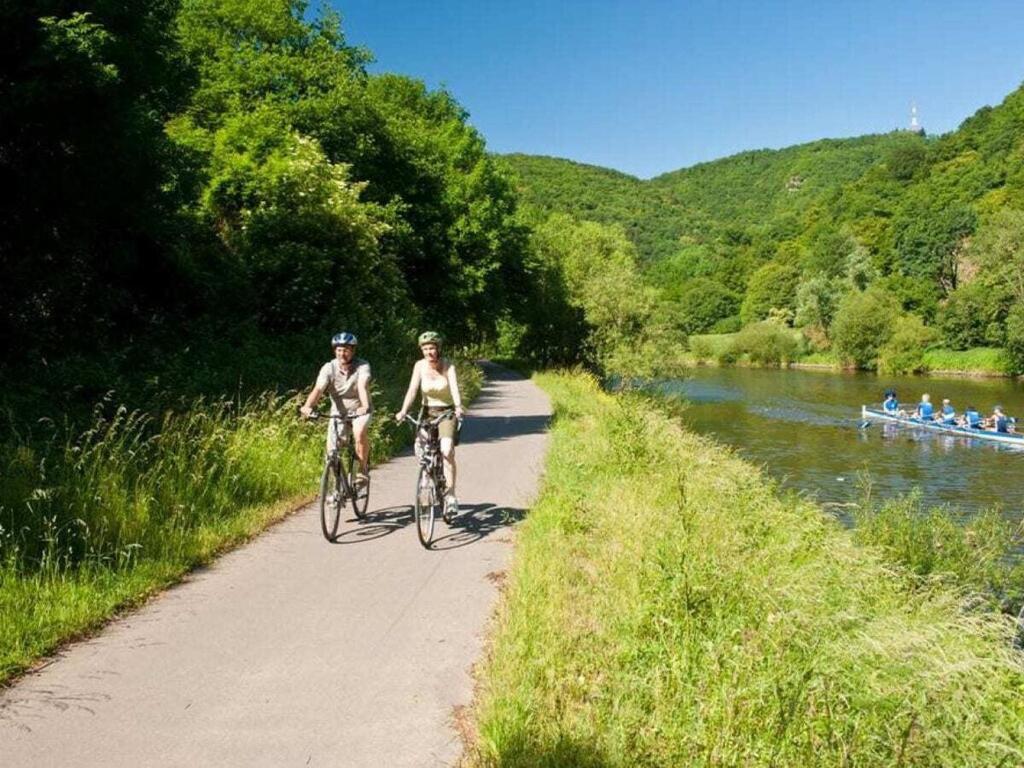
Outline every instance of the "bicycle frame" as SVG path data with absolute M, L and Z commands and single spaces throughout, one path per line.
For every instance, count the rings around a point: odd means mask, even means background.
M 336 535 L 341 509 L 347 501 L 351 501 L 354 512 L 358 518 L 364 518 L 367 509 L 369 493 L 369 481 L 367 477 L 357 489 L 355 475 L 359 466 L 356 454 L 352 422 L 363 414 L 350 413 L 333 415 L 312 414 L 309 419 L 329 418 L 333 445 L 330 451 L 325 452 L 323 473 L 321 479 L 321 522 L 325 538 L 333 542 Z
M 433 534 L 435 516 L 441 502 L 447 492 L 447 485 L 444 474 L 444 464 L 438 431 L 438 426 L 443 420 L 454 417 L 455 410 L 447 410 L 433 418 L 418 420 L 406 414 L 404 418 L 416 427 L 416 443 L 420 469 L 417 484 L 414 513 L 418 536 L 423 546 L 429 549 Z

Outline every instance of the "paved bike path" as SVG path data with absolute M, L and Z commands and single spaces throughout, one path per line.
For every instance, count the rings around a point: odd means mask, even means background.
M 494 366 L 487 366 L 488 382 L 466 421 L 458 454 L 461 515 L 450 528 L 439 520 L 432 551 L 421 548 L 409 513 L 416 472 L 415 458 L 406 454 L 374 470 L 369 519 L 360 522 L 347 512 L 336 545 L 323 540 L 317 510 L 313 504 L 87 641 L 68 647 L 49 665 L 0 694 L 0 765 L 13 766 L 436 766 L 453 764 L 462 752 L 454 715 L 472 699 L 471 665 L 480 657 L 487 622 L 497 594 L 497 575 L 506 567 L 511 549 L 511 529 L 536 492 L 546 441 L 550 404 L 535 384 Z

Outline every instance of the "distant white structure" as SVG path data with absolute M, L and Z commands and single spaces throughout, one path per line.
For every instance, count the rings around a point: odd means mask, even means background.
M 920 135 L 924 135 L 925 131 L 918 118 L 916 103 L 912 102 L 911 107 L 911 115 L 910 124 L 908 130 L 909 132 Z

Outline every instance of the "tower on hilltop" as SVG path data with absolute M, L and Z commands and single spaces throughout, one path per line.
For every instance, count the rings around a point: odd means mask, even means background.
M 911 115 L 910 124 L 908 130 L 910 132 L 919 135 L 924 135 L 925 131 L 918 119 L 917 108 L 916 103 L 911 103 Z

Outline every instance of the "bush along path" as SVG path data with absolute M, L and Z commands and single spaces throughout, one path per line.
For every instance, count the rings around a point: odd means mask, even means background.
M 315 504 L 290 517 L 248 545 L 231 552 L 88 641 L 69 646 L 41 670 L 27 674 L 0 695 L 0 753 L 9 765 L 135 766 L 140 765 L 428 765 L 454 762 L 462 748 L 452 717 L 456 707 L 470 704 L 470 667 L 477 657 L 484 627 L 509 550 L 512 524 L 522 517 L 535 490 L 546 439 L 548 400 L 533 383 L 491 367 L 488 381 L 472 405 L 459 450 L 459 493 L 464 511 L 450 528 L 439 522 L 434 549 L 421 548 L 409 515 L 416 472 L 415 457 L 406 454 L 374 470 L 370 512 L 365 522 L 346 515 L 336 544 L 323 539 Z
M 480 671 L 475 708 L 477 740 L 469 761 L 475 766 L 839 766 L 1018 766 L 1024 762 L 1024 655 L 1013 649 L 1014 622 L 944 580 L 924 579 L 886 559 L 881 548 L 864 547 L 817 507 L 794 495 L 780 495 L 759 472 L 721 447 L 679 428 L 661 403 L 630 395 L 610 397 L 587 377 L 545 374 L 537 378 L 554 402 L 556 415 L 542 493 L 521 531 L 487 660 Z

